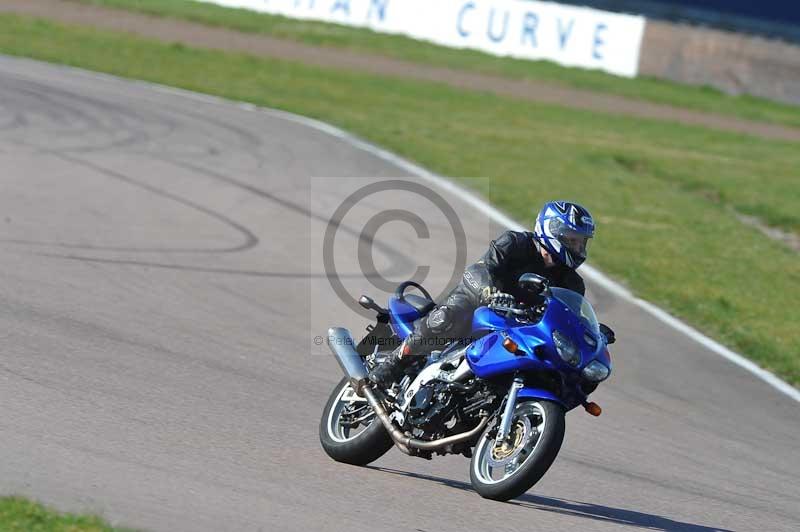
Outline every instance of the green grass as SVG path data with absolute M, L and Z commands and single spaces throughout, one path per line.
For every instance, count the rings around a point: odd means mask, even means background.
M 447 176 L 487 176 L 491 184 L 478 191 L 508 213 L 525 222 L 547 198 L 569 197 L 588 205 L 600 221 L 591 262 L 629 285 L 636 294 L 662 306 L 796 384 L 800 383 L 800 305 L 800 265 L 798 255 L 736 219 L 733 209 L 756 213 L 790 231 L 800 231 L 799 145 L 688 126 L 581 111 L 453 89 L 440 84 L 392 79 L 216 51 L 199 50 L 90 29 L 70 28 L 40 20 L 0 15 L 0 51 L 176 86 L 300 113 L 336 124 Z M 620 340 L 625 341 L 624 324 L 617 324 Z
M 381 34 L 369 30 L 319 22 L 297 20 L 188 0 L 74 0 L 150 14 L 188 20 L 204 24 L 298 41 L 315 45 L 338 47 L 378 54 L 409 61 L 519 79 L 539 80 L 665 104 L 755 120 L 800 127 L 800 107 L 778 103 L 746 95 L 730 96 L 710 87 L 694 87 L 652 78 L 627 79 L 597 71 L 563 67 L 548 61 L 531 61 L 500 58 L 476 51 L 450 49 L 400 36 Z
M 62 514 L 49 509 L 38 503 L 19 497 L 0 497 L 0 531 L 5 532 L 112 532 L 116 530 L 96 516 Z

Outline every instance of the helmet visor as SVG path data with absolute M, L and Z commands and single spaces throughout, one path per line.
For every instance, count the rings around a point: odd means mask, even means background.
M 561 220 L 557 218 L 552 218 L 549 223 L 549 229 L 552 236 L 556 238 L 563 247 L 578 263 L 582 262 L 586 259 L 588 250 L 588 244 L 591 234 L 579 232 L 569 227 Z
M 590 237 L 571 230 L 563 230 L 557 237 L 559 241 L 573 256 L 582 260 L 586 259 L 588 252 L 588 245 Z

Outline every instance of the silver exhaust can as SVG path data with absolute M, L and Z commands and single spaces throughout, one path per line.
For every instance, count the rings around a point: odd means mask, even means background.
M 328 343 L 329 347 L 335 356 L 343 372 L 350 380 L 351 385 L 358 394 L 360 394 L 362 387 L 366 384 L 368 372 L 361 357 L 355 349 L 355 343 L 349 331 L 345 328 L 337 327 L 333 327 L 328 330 Z

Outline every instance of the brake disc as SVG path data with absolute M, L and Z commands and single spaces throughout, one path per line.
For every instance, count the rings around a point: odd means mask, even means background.
M 513 461 L 524 448 L 530 437 L 532 429 L 530 420 L 527 415 L 516 420 L 509 435 L 504 442 L 499 445 L 495 444 L 491 449 L 487 458 L 488 464 L 492 467 L 500 467 Z

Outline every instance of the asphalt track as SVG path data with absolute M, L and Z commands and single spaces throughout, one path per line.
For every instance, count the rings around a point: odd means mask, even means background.
M 796 403 L 746 372 L 601 289 L 589 286 L 602 320 L 616 327 L 615 374 L 595 395 L 605 412 L 598 420 L 576 410 L 567 417 L 567 436 L 560 456 L 546 477 L 522 499 L 505 504 L 482 500 L 470 490 L 466 459 L 446 456 L 427 463 L 393 451 L 367 469 L 332 463 L 317 445 L 317 424 L 322 406 L 340 373 L 335 362 L 313 339 L 331 324 L 360 329 L 365 323 L 331 293 L 319 253 L 327 221 L 346 195 L 364 184 L 397 178 L 424 184 L 383 159 L 277 113 L 257 111 L 31 61 L 0 57 L 0 276 L 0 492 L 28 495 L 65 510 L 98 512 L 117 524 L 156 530 L 616 530 L 796 530 L 800 528 L 800 416 Z M 419 263 L 431 266 L 428 283 L 438 293 L 450 279 L 456 242 L 449 223 L 412 192 L 385 193 L 426 222 L 428 234 L 416 235 L 405 220 L 373 225 L 376 271 L 397 280 L 410 276 Z M 381 294 L 364 279 L 354 250 L 365 221 L 391 206 L 378 197 L 355 206 L 337 229 L 335 263 L 347 290 Z M 497 230 L 480 213 L 450 198 L 468 237 L 465 244 L 472 259 Z

